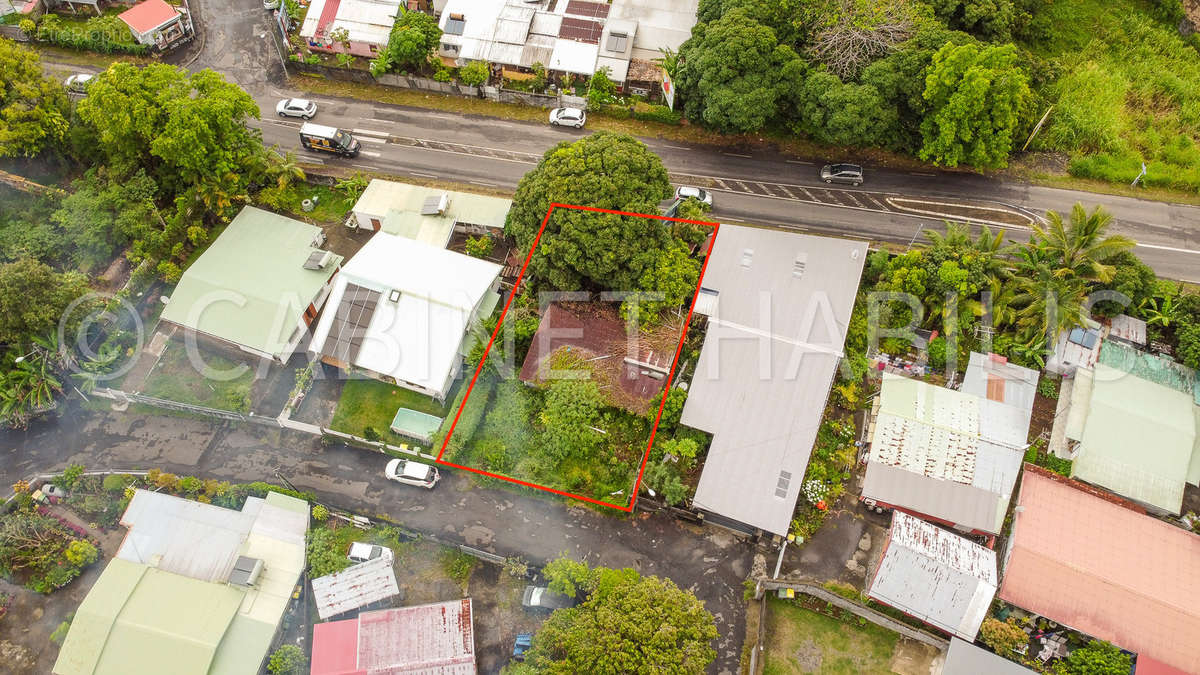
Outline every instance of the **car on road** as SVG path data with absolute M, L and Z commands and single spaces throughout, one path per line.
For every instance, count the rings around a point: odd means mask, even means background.
M 712 193 L 698 187 L 686 186 L 678 186 L 675 191 L 675 199 L 682 200 L 689 198 L 694 198 L 703 203 L 711 207 L 713 204 L 713 198 Z
M 317 108 L 316 103 L 306 99 L 294 98 L 280 100 L 276 107 L 277 114 L 282 117 L 298 117 L 306 120 L 311 118 L 317 113 Z
M 65 79 L 64 86 L 70 91 L 77 92 L 81 92 L 85 91 L 87 84 L 94 79 L 95 75 L 86 73 L 77 73 L 71 75 Z
M 304 122 L 299 131 L 301 145 L 310 152 L 325 152 L 339 155 L 345 157 L 357 157 L 361 149 L 361 142 L 351 134 L 338 128 L 321 125 L 310 122 Z
M 826 165 L 821 169 L 820 174 L 821 179 L 828 183 L 839 183 L 850 184 L 856 186 L 861 185 L 863 181 L 863 171 L 861 166 L 843 163 Z
M 549 120 L 551 125 L 568 126 L 572 126 L 578 129 L 583 127 L 586 121 L 586 113 L 582 109 L 565 107 L 553 109 L 550 113 Z
M 383 546 L 359 542 L 352 542 L 347 558 L 356 563 L 361 563 L 382 557 L 388 560 L 393 560 L 393 553 L 391 549 Z
M 566 595 L 550 591 L 548 587 L 542 586 L 527 585 L 523 593 L 522 605 L 528 609 L 536 609 L 553 610 L 573 607 L 577 604 L 576 600 Z
M 394 458 L 387 463 L 384 476 L 388 479 L 405 484 L 432 489 L 440 479 L 439 471 L 432 466 L 406 459 Z
M 517 635 L 514 645 L 512 657 L 515 661 L 522 662 L 525 660 L 525 653 L 531 649 L 533 633 L 522 633 Z

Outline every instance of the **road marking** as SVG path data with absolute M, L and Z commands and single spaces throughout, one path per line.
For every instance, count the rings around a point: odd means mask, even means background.
M 381 138 L 377 138 L 365 136 L 360 136 L 359 139 L 360 141 L 378 144 L 386 144 L 388 139 Z
M 271 123 L 280 126 L 288 127 L 293 128 L 298 128 L 301 124 L 301 123 L 285 120 L 270 120 Z
M 374 136 L 380 136 L 386 138 L 390 136 L 390 133 L 365 129 L 360 129 L 356 128 L 351 131 L 356 134 Z
M 934 177 L 938 175 L 934 173 L 918 172 L 910 172 L 909 171 L 910 175 L 925 176 Z
M 812 165 L 815 163 L 807 161 L 797 160 L 787 159 L 789 160 L 784 160 L 788 163 L 808 165 Z
M 374 169 L 378 168 L 370 165 L 357 164 L 353 164 L 351 165 L 358 168 L 362 168 L 372 170 L 376 170 Z
M 728 156 L 732 156 L 746 158 L 752 158 L 752 155 L 726 152 L 721 153 Z
M 726 217 L 722 217 L 719 221 L 728 222 L 732 222 L 743 223 L 747 221 L 734 218 Z
M 664 145 L 663 147 L 680 150 L 690 150 L 691 148 L 680 146 L 668 145 Z
M 473 181 L 468 181 L 472 184 L 483 186 L 493 187 L 497 187 L 497 184 L 485 182 Z
M 314 157 L 310 157 L 297 160 L 300 164 L 307 163 L 323 164 L 325 163 L 323 159 Z
M 433 174 L 426 173 L 414 171 L 408 172 L 413 175 L 430 178 L 438 178 L 438 176 Z
M 367 118 L 369 121 L 382 123 L 387 124 L 391 124 L 395 122 L 392 120 L 388 120 L 376 118 Z
M 360 154 L 371 157 L 381 157 L 380 153 L 371 151 L 367 151 L 363 150 Z
M 1196 254 L 1200 254 L 1200 250 L 1195 250 L 1180 248 L 1157 245 L 1143 244 L 1138 243 L 1138 247 L 1182 253 Z

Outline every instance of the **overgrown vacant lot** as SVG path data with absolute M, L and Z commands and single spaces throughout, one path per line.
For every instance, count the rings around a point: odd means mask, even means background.
M 1056 105 L 1034 146 L 1071 153 L 1070 171 L 1078 176 L 1128 183 L 1139 173 L 1142 160 L 1147 164 L 1146 184 L 1196 190 L 1200 185 L 1200 54 L 1169 26 L 1151 16 L 1149 3 L 1138 0 L 1058 0 L 1040 5 L 1034 13 L 1034 36 L 1025 46 L 1046 61 L 1038 66 L 1048 81 L 1042 92 Z
M 899 638 L 897 634 L 870 623 L 861 626 L 827 617 L 804 608 L 794 602 L 769 598 L 769 612 L 766 637 L 767 646 L 764 670 L 765 675 L 786 675 L 808 673 L 848 675 L 890 673 L 889 663 Z

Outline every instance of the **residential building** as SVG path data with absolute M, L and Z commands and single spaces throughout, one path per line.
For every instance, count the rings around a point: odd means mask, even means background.
M 247 205 L 233 220 L 202 255 L 184 273 L 162 314 L 162 319 L 203 335 L 211 337 L 263 358 L 286 362 L 304 338 L 331 290 L 332 282 L 342 262 L 342 257 L 319 248 L 325 240 L 321 228 Z
M 862 493 L 862 499 L 952 526 L 961 531 L 994 535 L 1000 532 L 1025 450 L 1038 377 L 1037 372 L 1008 363 L 997 357 L 973 354 L 960 392 L 886 372 L 868 429 L 870 442 Z
M 311 0 L 300 33 L 312 50 L 336 53 L 343 52 L 372 59 L 386 47 L 396 18 L 403 12 L 405 3 L 401 0 Z M 337 40 L 340 31 L 345 31 L 345 40 Z
M 838 366 L 867 248 L 862 242 L 722 224 L 713 244 L 694 311 L 707 319 L 707 331 L 681 419 L 682 424 L 714 434 L 693 503 L 706 512 L 708 520 L 750 532 L 787 533 L 831 385 Z
M 1031 465 L 1025 465 L 1011 532 L 1001 561 L 1003 581 L 997 594 L 1002 600 L 1073 629 L 1137 653 L 1138 672 L 1196 672 L 1200 654 L 1200 603 L 1200 537 L 1176 526 L 1148 516 L 1131 503 Z
M 1200 388 L 1195 371 L 1166 358 L 1142 352 L 1124 342 L 1105 339 L 1100 349 L 1095 367 L 1077 369 L 1065 423 L 1065 437 L 1074 444 L 1071 476 L 1133 499 L 1160 514 L 1180 514 L 1186 483 L 1200 484 Z
M 191 23 L 185 9 L 169 4 L 163 0 L 144 0 L 117 16 L 128 26 L 138 44 L 165 50 L 176 42 L 189 36 L 192 31 Z
M 311 675 L 393 675 L 408 673 L 447 675 L 474 675 L 476 671 L 471 598 L 363 613 L 355 619 L 315 624 L 313 634 Z
M 998 585 L 996 555 L 994 551 L 911 515 L 898 511 L 893 514 L 891 526 L 877 567 L 867 587 L 867 596 L 897 609 L 955 637 L 973 641 L 989 609 Z
M 309 517 L 307 502 L 271 492 L 265 498 L 249 497 L 240 511 L 138 489 L 120 522 L 129 529 L 121 546 L 79 606 L 52 671 L 57 675 L 153 675 L 168 671 L 181 675 L 232 675 L 260 671 L 305 564 L 305 541 Z
M 378 603 L 399 595 L 399 590 L 393 567 L 394 559 L 391 555 L 366 560 L 335 573 L 314 579 L 311 583 L 315 603 L 319 618 L 325 620 Z
M 695 23 L 698 0 L 664 3 L 647 0 L 614 0 L 610 3 L 584 0 L 447 0 L 439 22 L 444 33 L 438 54 L 456 66 L 472 61 L 486 61 L 510 71 L 527 72 L 534 63 L 540 63 L 554 75 L 590 77 L 598 68 L 608 68 L 610 78 L 620 85 L 628 84 L 646 91 L 661 80 L 653 60 L 661 57 L 661 49 L 677 49 L 690 35 L 691 28 Z M 630 68 L 636 71 L 636 77 L 630 78 Z
M 345 265 L 335 279 L 327 310 L 323 313 L 313 335 L 310 351 L 332 366 L 347 369 L 444 400 L 474 342 L 469 334 L 478 321 L 490 315 L 499 301 L 498 289 L 501 266 L 405 237 L 379 232 Z
M 953 637 L 950 642 L 941 671 L 941 675 L 1031 675 L 1035 672 L 1015 662 L 979 647 L 973 644 L 973 637 L 970 641 Z
M 456 230 L 472 234 L 502 231 L 512 200 L 470 193 L 444 190 L 374 178 L 352 208 L 353 218 L 347 225 L 362 230 L 379 231 L 416 240 L 430 245 L 445 248 Z

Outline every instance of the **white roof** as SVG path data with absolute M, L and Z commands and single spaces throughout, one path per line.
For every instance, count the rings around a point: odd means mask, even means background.
M 545 65 L 549 70 L 553 70 L 586 75 L 591 75 L 594 71 L 600 46 L 593 44 L 589 44 L 568 39 L 555 39 L 555 44 L 549 63 Z
M 351 365 L 427 389 L 444 392 L 460 358 L 459 349 L 473 313 L 489 292 L 501 269 L 498 265 L 409 239 L 378 231 L 343 268 L 337 277 L 326 308 L 314 333 L 310 349 L 316 353 L 324 353 L 325 344 L 337 314 L 349 283 L 381 294 L 367 325 L 361 334 L 362 344 Z M 393 290 L 399 291 L 399 299 L 394 301 L 389 298 Z
M 843 344 L 866 253 L 865 243 L 726 224 L 720 227 L 701 286 L 703 295 L 719 294 L 705 305 L 716 310 L 709 318 L 708 330 L 682 415 L 682 424 L 714 434 L 693 503 L 709 512 L 779 535 L 787 532 Z
M 1038 371 L 1009 362 L 1003 357 L 972 352 L 969 357 L 969 362 L 960 391 L 982 398 L 996 401 L 1020 410 L 1024 419 L 1023 428 L 1028 429 L 1036 394 L 1038 380 L 1040 376 Z
M 349 567 L 339 572 L 312 580 L 312 587 L 318 614 L 322 620 L 398 595 L 399 591 L 393 568 L 393 558 L 389 556 L 381 556 Z
M 658 0 L 612 0 L 608 18 L 610 24 L 616 20 L 636 21 L 638 28 L 633 44 L 633 57 L 654 59 L 661 56 L 660 49 L 665 48 L 676 50 L 690 37 L 692 28 L 695 24 L 699 0 L 673 0 L 669 3 Z
M 301 32 L 302 36 L 308 38 L 320 37 L 327 38 L 332 32 L 343 28 L 347 30 L 351 41 L 382 45 L 386 44 L 397 16 L 401 10 L 401 0 L 313 0 L 309 7 Z M 326 4 L 331 2 L 338 3 L 333 21 L 324 26 L 320 25 Z
M 898 510 L 894 515 L 885 550 L 867 593 L 871 597 L 954 635 L 973 641 L 988 610 L 998 586 L 996 552 Z
M 998 533 L 1022 462 L 1029 421 L 1028 410 L 885 372 L 880 395 L 880 411 L 876 418 L 862 496 L 985 532 Z

